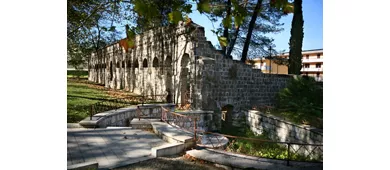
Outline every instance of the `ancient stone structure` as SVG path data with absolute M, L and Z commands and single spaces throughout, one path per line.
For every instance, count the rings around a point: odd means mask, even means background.
M 140 35 L 136 35 L 135 44 L 134 48 L 124 49 L 119 42 L 100 50 L 98 54 L 93 53 L 89 64 L 89 80 L 97 83 L 104 84 L 106 88 L 121 89 L 134 93 L 147 95 L 166 94 L 170 91 L 173 103 L 190 104 L 192 108 L 197 109 L 214 110 L 222 107 L 228 104 L 232 105 L 234 110 L 255 105 L 273 105 L 275 94 L 282 88 L 286 86 L 286 83 L 292 76 L 285 75 L 263 74 L 259 69 L 252 69 L 251 66 L 245 64 L 226 57 L 219 51 L 214 48 L 210 42 L 206 40 L 205 35 L 204 28 L 194 23 L 185 25 L 184 23 L 180 23 L 178 27 L 166 27 L 148 31 Z

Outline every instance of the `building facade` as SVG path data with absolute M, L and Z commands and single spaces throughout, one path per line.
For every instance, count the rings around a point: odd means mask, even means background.
M 316 49 L 312 50 L 306 50 L 302 51 L 302 64 L 301 75 L 311 76 L 312 77 L 317 81 L 323 81 L 323 49 Z M 288 68 L 286 65 L 282 65 L 275 60 L 271 59 L 271 60 L 264 57 L 260 57 L 262 58 L 256 58 L 246 63 L 251 65 L 256 69 L 260 69 L 263 73 L 270 74 L 288 74 Z M 288 58 L 289 53 L 284 53 L 279 56 L 279 57 L 287 60 Z
M 302 61 L 303 66 L 302 64 L 301 74 L 304 75 L 310 76 L 315 78 L 315 80 L 319 81 L 323 81 L 323 49 L 317 49 L 315 50 L 310 50 L 302 51 L 302 56 L 303 54 Z

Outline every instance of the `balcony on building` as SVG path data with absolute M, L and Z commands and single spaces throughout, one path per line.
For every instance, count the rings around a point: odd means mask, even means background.
M 322 72 L 323 70 L 323 68 L 303 68 L 302 67 L 301 72 Z

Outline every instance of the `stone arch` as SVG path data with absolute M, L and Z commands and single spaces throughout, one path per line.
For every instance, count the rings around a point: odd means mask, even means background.
M 122 68 L 125 68 L 125 61 L 122 61 Z
M 135 60 L 134 63 L 134 68 L 139 68 L 139 65 L 138 60 Z
M 120 63 L 121 62 L 117 61 L 116 68 L 120 68 Z
M 152 67 L 157 68 L 155 67 L 159 67 L 159 62 L 157 57 L 154 57 Z
M 181 61 L 181 66 L 183 67 L 187 67 L 189 64 L 190 59 L 188 54 L 186 53 L 185 53 L 182 58 Z
M 189 70 L 190 60 L 189 55 L 185 53 L 182 57 L 181 60 L 180 80 L 180 103 L 183 105 L 189 104 L 191 102 L 190 89 L 190 68 Z
M 146 58 L 143 60 L 143 68 L 147 68 L 148 66 L 148 62 Z
M 131 68 L 131 61 L 129 60 L 127 60 L 127 68 Z
M 172 68 L 172 57 L 171 56 L 167 56 L 164 63 L 164 67 L 168 72 L 168 68 Z
M 110 70 L 110 81 L 114 80 L 113 79 L 113 63 L 114 62 L 110 61 L 110 68 L 109 66 Z
M 228 105 L 224 105 L 221 109 L 221 120 L 222 130 L 229 130 L 232 126 L 232 121 L 234 106 L 230 104 L 226 104 Z
M 172 103 L 173 96 L 172 95 L 173 91 L 172 84 L 173 86 L 172 79 L 172 58 L 171 56 L 167 56 L 163 64 L 163 70 L 164 68 L 166 73 L 165 80 L 165 90 L 166 90 L 168 94 L 166 99 L 168 103 Z

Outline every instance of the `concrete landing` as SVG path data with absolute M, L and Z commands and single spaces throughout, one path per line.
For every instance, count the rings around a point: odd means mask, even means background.
M 153 133 L 136 129 L 126 127 L 124 128 L 114 127 L 116 128 L 104 129 L 87 129 L 89 130 L 76 128 L 68 129 L 67 136 L 67 162 L 68 166 L 88 162 L 98 162 L 99 169 L 109 169 L 122 166 L 154 158 L 152 154 L 152 148 L 168 144 Z
M 204 160 L 218 164 L 227 166 L 233 168 L 242 168 L 240 169 L 251 168 L 269 170 L 323 170 L 322 164 L 316 163 L 305 163 L 298 167 L 296 162 L 290 162 L 295 166 L 287 166 L 286 161 L 280 160 L 269 159 L 261 158 L 250 156 L 242 155 L 221 151 L 210 149 L 203 149 L 199 150 L 190 150 L 186 152 L 188 154 L 198 159 Z
M 195 142 L 193 136 L 193 134 L 185 131 L 176 127 L 174 127 L 164 122 L 151 122 L 153 129 L 154 133 L 156 134 L 165 141 L 169 142 L 170 143 L 180 143 L 184 144 L 184 149 L 187 149 L 193 146 L 194 146 Z

